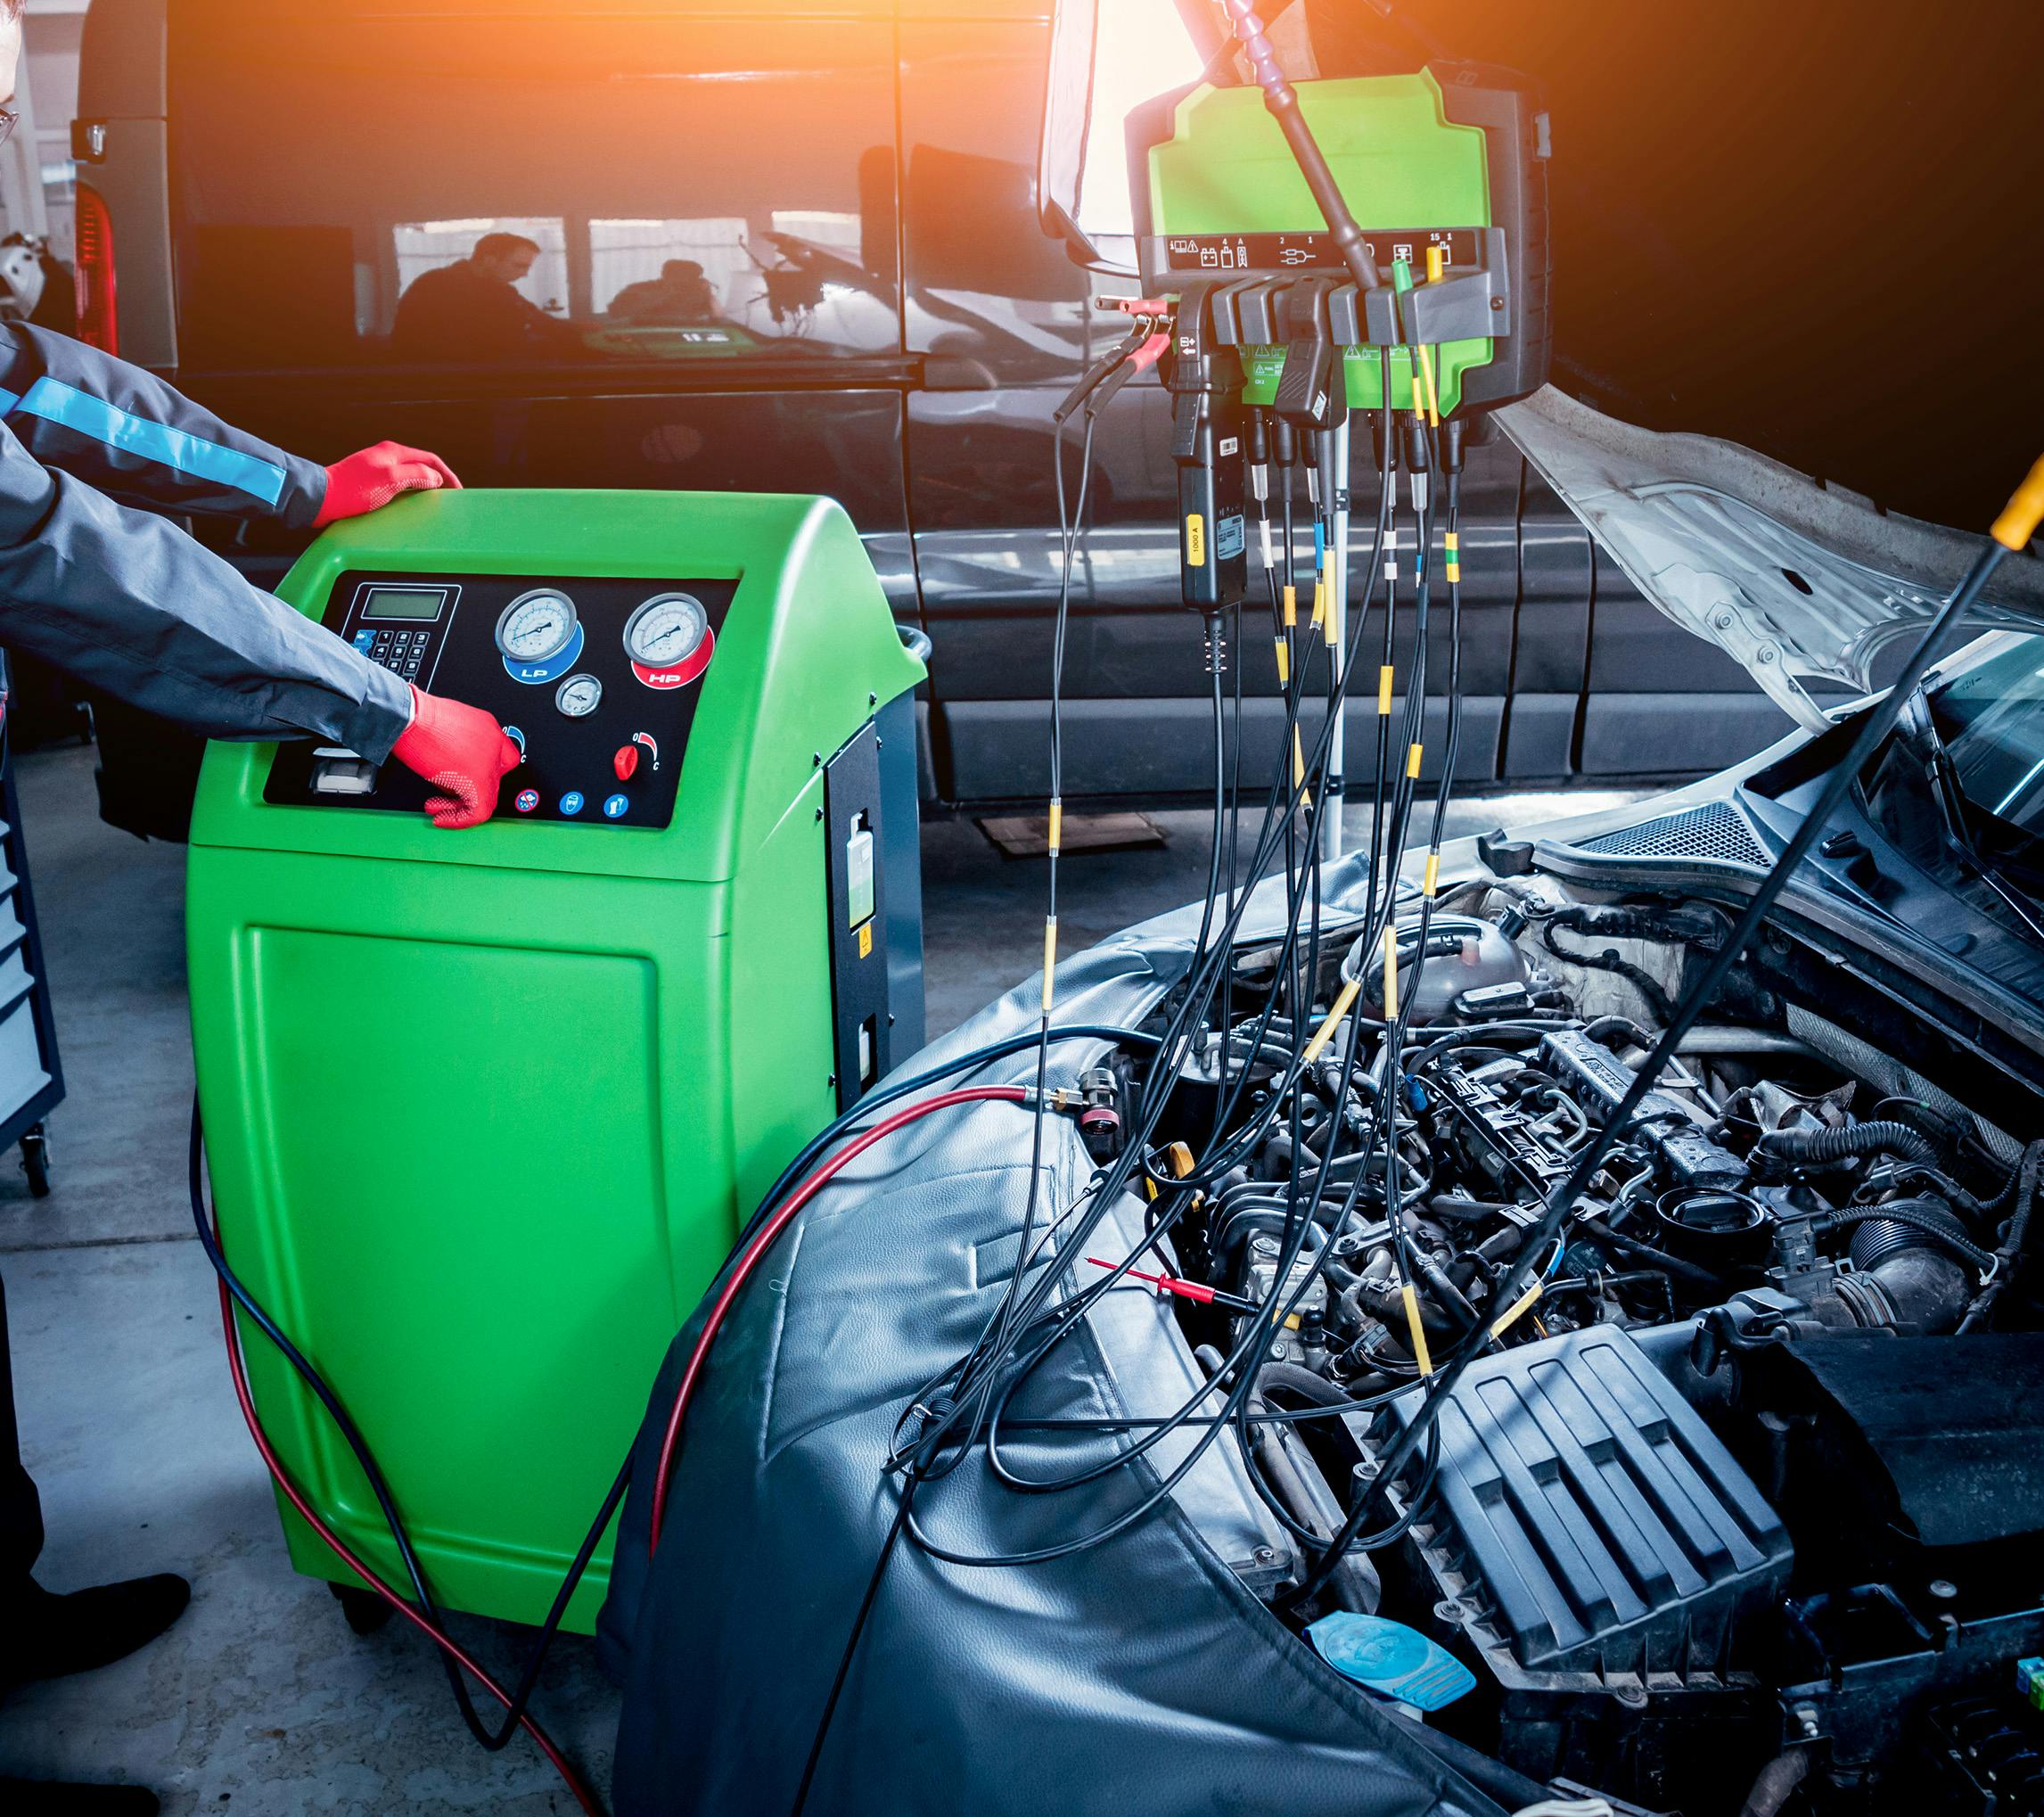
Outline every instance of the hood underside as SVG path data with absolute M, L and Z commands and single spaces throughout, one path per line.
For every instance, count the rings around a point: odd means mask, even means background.
M 1884 647 L 1920 632 L 1980 547 L 1979 535 L 1884 512 L 1864 496 L 1827 485 L 1736 444 L 1697 434 L 1653 432 L 1612 419 L 1549 386 L 1497 414 L 1501 424 L 1550 488 L 1572 508 L 1646 597 L 1683 629 L 1723 648 L 1805 729 L 1820 730 L 1830 723 L 1824 696 L 1862 695 L 1877 686 L 1874 666 Z M 2044 629 L 2044 561 L 2009 561 L 1966 622 L 1972 629 Z

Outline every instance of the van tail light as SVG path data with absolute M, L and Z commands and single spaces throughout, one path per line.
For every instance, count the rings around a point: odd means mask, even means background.
M 119 353 L 116 267 L 111 216 L 105 200 L 93 186 L 80 182 L 76 190 L 76 272 L 78 339 L 111 356 Z

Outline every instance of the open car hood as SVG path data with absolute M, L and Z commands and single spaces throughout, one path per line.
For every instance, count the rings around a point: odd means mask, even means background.
M 1980 535 L 1884 512 L 1866 497 L 1825 484 L 1736 444 L 1697 434 L 1654 432 L 1612 419 L 1549 386 L 1498 413 L 1498 421 L 1547 484 L 1578 515 L 1644 596 L 1678 625 L 1728 651 L 1807 730 L 1831 723 L 1819 695 L 1871 692 L 1876 658 L 1888 644 L 1912 637 L 1928 622 L 1979 548 Z M 2007 562 L 1966 624 L 2044 630 L 2044 561 Z

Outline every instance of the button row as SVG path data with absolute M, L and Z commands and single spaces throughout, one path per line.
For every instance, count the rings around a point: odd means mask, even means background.
M 623 793 L 612 793 L 603 802 L 601 810 L 605 818 L 614 821 L 625 818 L 630 809 L 630 798 Z M 562 796 L 558 804 L 559 812 L 565 818 L 578 818 L 587 804 L 586 796 L 580 791 L 570 791 Z M 514 800 L 518 812 L 530 814 L 539 807 L 541 797 L 537 790 L 528 788 L 521 791 Z

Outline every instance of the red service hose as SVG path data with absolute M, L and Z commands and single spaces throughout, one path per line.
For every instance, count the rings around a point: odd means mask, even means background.
M 850 1142 L 793 1189 L 739 1258 L 715 1302 L 681 1377 L 664 1434 L 654 1484 L 648 1557 L 656 1554 L 663 1523 L 673 1459 L 685 1413 L 715 1336 L 743 1287 L 787 1224 L 847 1164 L 891 1133 L 939 1110 L 965 1103 L 996 1101 L 1025 1104 L 1029 1094 L 1018 1085 L 958 1088 L 898 1110 Z
M 513 1698 L 448 1636 L 372 1571 L 319 1517 L 289 1476 L 269 1442 L 252 1403 L 229 1291 L 223 1281 L 219 1287 L 228 1358 L 236 1396 L 248 1429 L 272 1478 L 302 1518 L 365 1584 L 441 1648 L 507 1711 L 513 1706 Z M 553 1740 L 529 1714 L 521 1714 L 520 1723 L 547 1757 L 580 1807 L 590 1817 L 603 1817 L 603 1808 L 581 1781 Z

